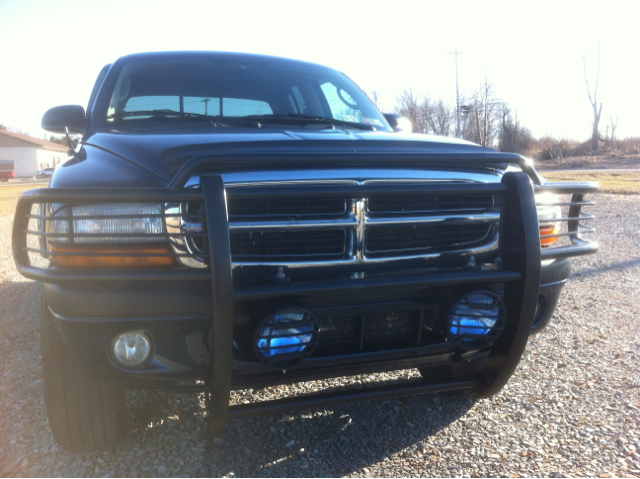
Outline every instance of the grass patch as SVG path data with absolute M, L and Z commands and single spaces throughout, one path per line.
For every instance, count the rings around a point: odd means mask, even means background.
M 595 172 L 583 173 L 579 171 L 567 172 L 554 172 L 548 171 L 540 174 L 549 181 L 594 181 L 599 183 L 600 187 L 600 192 L 618 194 L 640 194 L 640 173 L 631 172 L 627 173 L 623 172 L 609 173 L 599 173 Z
M 22 192 L 32 189 L 36 189 L 40 185 L 29 184 L 31 185 L 24 185 L 6 186 L 0 187 L 0 217 L 8 216 L 9 215 L 13 216 L 15 213 L 16 204 L 19 197 Z

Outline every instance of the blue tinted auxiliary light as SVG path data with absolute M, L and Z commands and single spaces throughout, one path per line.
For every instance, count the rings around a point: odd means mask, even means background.
M 491 345 L 503 329 L 506 317 L 506 310 L 503 302 L 499 295 L 491 291 L 476 291 L 465 295 L 458 300 L 451 309 L 447 319 L 447 333 L 451 340 L 459 347 L 465 349 L 479 349 Z
M 317 326 L 315 320 L 310 312 L 302 309 L 296 309 L 277 312 L 263 320 L 258 328 L 255 341 L 256 353 L 265 365 L 281 369 L 286 369 L 301 363 L 313 350 L 317 342 Z

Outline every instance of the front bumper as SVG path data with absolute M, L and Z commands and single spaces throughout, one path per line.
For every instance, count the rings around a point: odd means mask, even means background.
M 66 344 L 80 365 L 86 365 L 94 377 L 121 382 L 129 387 L 162 389 L 175 387 L 176 381 L 202 381 L 206 379 L 209 356 L 208 336 L 212 319 L 212 295 L 210 283 L 205 282 L 188 283 L 163 283 L 45 284 L 46 300 Z M 333 361 L 309 361 L 298 374 L 295 370 L 287 372 L 287 381 L 312 379 L 325 376 L 328 368 L 342 367 L 349 374 L 395 370 L 403 367 L 421 367 L 450 364 L 453 349 L 441 348 L 413 348 L 391 352 L 374 353 Z M 154 356 L 142 369 L 125 369 L 111 361 L 109 351 L 111 340 L 120 333 L 132 330 L 143 330 L 154 340 Z M 538 298 L 543 297 L 545 307 L 540 316 L 534 318 L 534 324 L 552 315 L 561 290 L 570 275 L 570 258 L 542 262 Z M 233 387 L 257 387 L 262 385 L 282 383 L 283 374 L 248 374 L 260 368 L 259 362 L 252 365 L 236 360 L 234 364 Z M 334 294 L 315 298 L 296 298 L 296 304 L 311 310 L 322 309 L 324 316 L 351 303 L 349 299 Z M 371 300 L 379 310 L 381 303 L 407 303 L 415 298 L 415 293 L 403 290 L 376 294 Z M 259 313 L 265 309 L 264 302 L 260 301 L 234 316 L 234 323 L 240 325 L 247 321 L 247 312 L 253 310 Z M 271 309 L 283 309 L 291 301 L 286 297 L 280 304 L 271 305 Z M 495 290 L 501 290 L 505 287 L 496 277 Z M 424 294 L 422 289 L 416 289 L 417 296 Z M 360 303 L 356 307 L 362 310 L 364 305 Z M 455 287 L 442 289 L 445 293 Z M 367 298 L 362 294 L 359 301 Z
M 207 391 L 211 396 L 212 430 L 219 431 L 226 421 L 231 386 L 258 384 L 242 378 L 233 359 L 234 330 L 237 323 L 234 313 L 261 302 L 318 307 L 374 306 L 378 302 L 408 301 L 427 292 L 462 287 L 494 287 L 503 290 L 506 313 L 505 328 L 489 349 L 467 353 L 456 349 L 450 344 L 426 350 L 408 350 L 404 356 L 377 353 L 365 358 L 353 356 L 337 364 L 320 364 L 315 368 L 287 372 L 287 381 L 423 366 L 433 371 L 433 377 L 426 379 L 437 389 L 458 389 L 462 383 L 488 397 L 499 391 L 514 371 L 526 344 L 533 320 L 540 283 L 541 250 L 534 195 L 529 177 L 522 173 L 506 173 L 499 185 L 429 186 L 317 187 L 312 193 L 323 197 L 353 192 L 364 187 L 367 195 L 388 195 L 400 189 L 403 194 L 423 194 L 431 188 L 444 195 L 478 191 L 502 195 L 504 207 L 500 219 L 500 242 L 501 270 L 475 268 L 424 274 L 297 282 L 233 287 L 224 183 L 219 176 L 202 176 L 202 193 L 171 191 L 123 192 L 52 191 L 24 196 L 19 203 L 14 228 L 14 254 L 18 268 L 25 276 L 46 281 L 46 299 L 69 348 L 79 361 L 96 374 L 102 370 L 107 376 L 143 387 L 155 387 L 157 377 L 164 381 L 193 380 L 192 389 Z M 26 237 L 32 202 L 74 202 L 189 201 L 199 195 L 204 199 L 208 224 L 213 226 L 209 233 L 210 270 L 149 271 L 95 270 L 76 271 L 38 268 L 30 263 Z M 108 347 L 111 339 L 122 330 L 143 329 L 154 339 L 154 357 L 145 368 L 125 371 L 109 362 Z M 290 187 L 277 187 L 268 193 L 296 197 L 301 191 Z M 574 254 L 586 254 L 598 247 L 584 242 Z M 86 311 L 96 311 L 98 305 L 103 306 L 100 318 L 87 319 Z M 249 189 L 234 194 L 260 196 L 268 192 L 263 188 L 256 192 Z M 194 349 L 198 343 L 210 346 L 210 350 L 198 355 Z M 276 378 L 273 374 L 267 381 L 285 382 L 281 371 Z M 572 249 L 558 251 L 558 257 L 570 256 Z M 555 258 L 548 251 L 544 258 Z M 122 309 L 128 311 L 123 320 Z

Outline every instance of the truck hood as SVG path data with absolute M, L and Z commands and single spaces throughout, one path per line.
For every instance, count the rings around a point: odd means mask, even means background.
M 196 157 L 208 157 L 213 162 L 226 162 L 235 157 L 244 159 L 268 156 L 272 158 L 283 156 L 299 158 L 299 162 L 312 161 L 319 157 L 351 158 L 365 160 L 372 155 L 389 159 L 403 157 L 430 157 L 455 156 L 485 158 L 489 157 L 507 161 L 514 155 L 501 153 L 466 141 L 426 135 L 344 130 L 258 129 L 234 128 L 203 129 L 106 132 L 96 133 L 83 141 L 84 145 L 93 146 L 116 155 L 170 181 L 186 162 Z

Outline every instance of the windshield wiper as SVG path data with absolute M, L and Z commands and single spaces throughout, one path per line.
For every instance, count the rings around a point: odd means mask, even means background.
M 332 125 L 346 126 L 361 130 L 376 131 L 376 127 L 372 125 L 341 120 L 317 116 L 313 116 L 301 114 L 293 114 L 281 115 L 271 114 L 269 115 L 252 115 L 241 117 L 248 119 L 254 119 L 264 123 L 265 122 L 305 123 L 328 123 Z
M 175 118 L 193 120 L 206 121 L 218 126 L 234 126 L 253 127 L 260 128 L 259 122 L 250 119 L 245 121 L 243 118 L 232 117 L 234 118 L 201 114 L 195 113 L 181 112 L 165 109 L 158 110 L 148 110 L 132 111 L 116 113 L 106 116 L 107 119 L 116 119 L 118 120 L 131 117 L 150 117 L 154 119 L 163 118 Z

